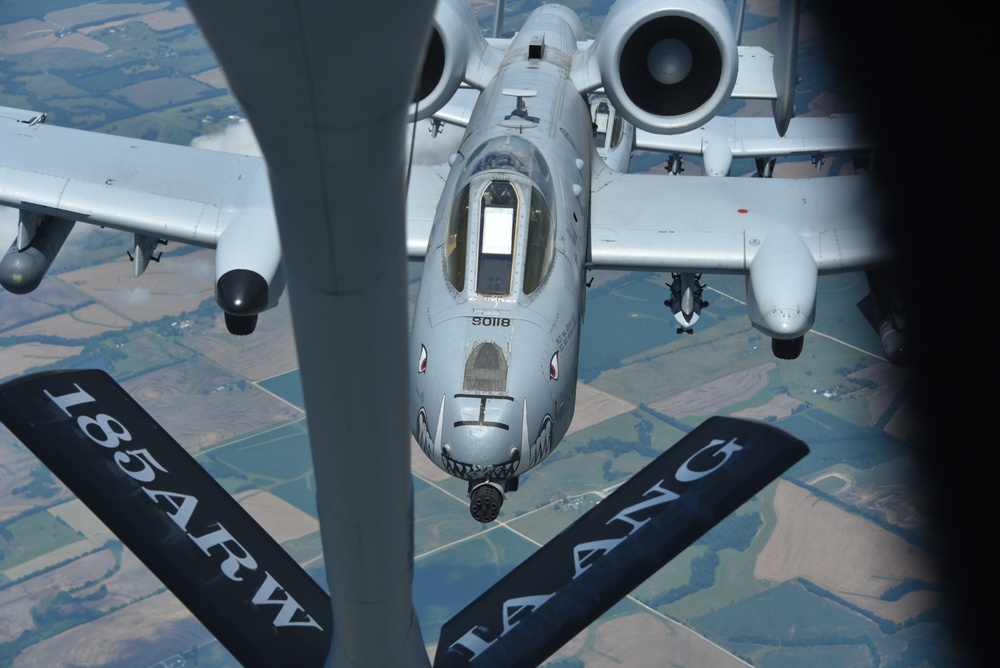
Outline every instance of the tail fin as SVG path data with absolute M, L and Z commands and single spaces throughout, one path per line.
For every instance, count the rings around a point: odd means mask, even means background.
M 536 666 L 609 608 L 802 457 L 809 451 L 803 442 L 767 424 L 714 416 L 686 436 L 554 539 L 545 545 L 442 627 L 434 668 L 453 668 L 461 666 Z
M 239 506 L 237 502 L 107 374 L 93 369 L 37 374 L 0 385 L 0 420 L 124 542 L 244 666 L 321 666 L 329 651 L 332 634 L 330 596 Z

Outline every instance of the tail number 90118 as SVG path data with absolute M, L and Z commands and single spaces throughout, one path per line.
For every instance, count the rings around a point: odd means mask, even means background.
M 495 327 L 510 327 L 511 322 L 510 318 L 490 317 L 483 317 L 477 316 L 472 318 L 472 325 L 476 326 Z

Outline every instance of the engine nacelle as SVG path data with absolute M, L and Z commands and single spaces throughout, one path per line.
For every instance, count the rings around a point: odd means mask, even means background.
M 442 108 L 452 97 L 464 78 L 471 54 L 475 49 L 469 46 L 482 41 L 481 48 L 485 50 L 485 41 L 467 3 L 453 0 L 438 0 L 432 23 L 432 32 L 417 88 L 409 112 L 411 119 L 416 113 L 416 120 L 424 120 Z
M 619 1 L 613 6 L 593 46 L 604 88 L 616 109 L 637 127 L 659 134 L 675 134 L 693 129 L 716 115 L 729 99 L 736 82 L 738 67 L 738 50 L 733 26 L 727 10 L 720 0 L 635 0 L 631 2 Z

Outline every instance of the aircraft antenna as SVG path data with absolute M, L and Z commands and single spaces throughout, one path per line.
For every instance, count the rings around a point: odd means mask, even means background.
M 746 4 L 746 0 L 739 0 L 736 10 L 736 15 L 735 36 L 737 45 L 741 45 L 743 25 L 744 21 Z
M 493 38 L 501 38 L 503 30 L 504 0 L 497 0 L 495 7 Z
M 415 104 L 414 114 L 413 116 L 414 120 L 410 123 L 411 127 L 411 134 L 408 159 L 405 182 L 405 191 L 408 192 L 413 162 L 413 154 L 415 150 L 415 141 L 417 121 L 419 110 L 419 100 Z
M 777 96 L 772 102 L 772 109 L 777 132 L 783 137 L 794 114 L 795 88 L 798 81 L 797 66 L 798 32 L 801 4 L 799 0 L 781 0 L 779 5 L 778 28 L 775 45 L 773 66 L 772 70 Z

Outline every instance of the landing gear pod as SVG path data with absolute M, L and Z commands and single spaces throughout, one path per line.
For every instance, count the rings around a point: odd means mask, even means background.
M 38 228 L 30 242 L 23 250 L 18 250 L 18 239 L 14 241 L 0 263 L 0 284 L 5 290 L 17 294 L 28 294 L 37 288 L 73 228 L 75 221 L 55 218 L 46 218 Z
M 227 330 L 230 334 L 237 336 L 245 336 L 254 333 L 258 320 L 258 315 L 240 316 L 224 312 L 224 317 Z
M 753 327 L 772 338 L 772 352 L 779 359 L 795 359 L 801 354 L 804 334 L 810 330 L 814 321 L 818 271 L 814 258 L 797 233 L 789 228 L 779 227 L 768 232 L 752 260 L 746 278 L 748 314 Z
M 281 247 L 276 224 L 271 213 L 262 209 L 246 211 L 238 218 L 230 223 L 221 236 L 216 246 L 216 302 L 225 315 L 226 326 L 230 333 L 236 335 L 248 335 L 254 331 L 260 313 L 277 305 L 286 283 L 281 260 Z

